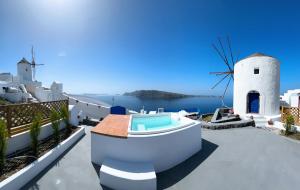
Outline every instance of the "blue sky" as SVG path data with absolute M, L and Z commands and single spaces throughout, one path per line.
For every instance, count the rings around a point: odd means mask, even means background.
M 300 88 L 299 72 L 300 40 L 300 4 L 295 1 L 223 0 L 150 0 L 34 0 L 0 0 L 0 72 L 7 72 L 16 73 L 16 63 L 23 57 L 30 59 L 30 49 L 33 44 L 36 50 L 36 62 L 46 64 L 37 70 L 37 79 L 41 81 L 47 86 L 54 80 L 63 82 L 65 91 L 72 93 L 107 93 L 111 94 L 140 89 L 155 89 L 194 94 L 222 94 L 225 83 L 215 90 L 210 90 L 211 86 L 217 81 L 217 77 L 207 74 L 211 71 L 221 71 L 227 69 L 210 45 L 219 36 L 230 36 L 234 53 L 241 58 L 258 51 L 277 57 L 281 62 L 281 92 L 294 88 Z M 231 88 L 229 94 L 233 93 Z

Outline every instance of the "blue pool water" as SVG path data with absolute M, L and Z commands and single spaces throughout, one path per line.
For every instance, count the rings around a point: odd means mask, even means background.
M 162 129 L 166 129 L 175 127 L 179 126 L 180 122 L 171 118 L 169 115 L 163 115 L 165 116 L 161 116 L 143 117 L 133 117 L 131 123 L 131 130 L 134 131 L 150 131 Z

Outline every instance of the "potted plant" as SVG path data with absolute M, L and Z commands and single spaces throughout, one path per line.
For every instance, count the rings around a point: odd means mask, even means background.
M 58 144 L 60 140 L 59 127 L 60 116 L 58 112 L 53 109 L 51 112 L 51 116 L 50 117 L 52 125 L 53 133 L 56 144 Z
M 67 131 L 67 133 L 71 133 L 72 129 L 70 124 L 69 123 L 69 111 L 67 106 L 65 106 L 61 108 L 61 117 L 65 123 Z
M 285 129 L 285 135 L 289 135 L 292 131 L 293 133 L 294 125 L 294 117 L 290 114 L 288 115 L 287 116 L 285 122 L 285 127 L 284 125 Z
M 7 146 L 7 140 L 8 134 L 6 124 L 1 118 L 0 121 L 0 168 L 1 174 L 4 167 L 5 162 L 5 158 Z
M 38 154 L 38 137 L 40 133 L 41 127 L 41 115 L 39 112 L 34 118 L 32 123 L 30 127 L 31 146 L 33 151 L 33 153 L 37 158 Z
M 272 119 L 268 120 L 268 125 L 274 125 L 274 123 Z

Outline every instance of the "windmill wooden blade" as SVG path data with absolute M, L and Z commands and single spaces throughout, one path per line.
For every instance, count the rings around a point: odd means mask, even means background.
M 33 80 L 35 80 L 36 71 L 37 70 L 33 69 Z
M 226 78 L 231 74 L 228 74 L 225 76 L 212 87 L 211 89 L 213 89 L 217 86 Z
M 225 61 L 224 61 L 230 71 L 232 71 L 232 70 L 229 64 L 225 51 L 220 38 L 218 38 L 218 40 L 222 50 L 224 58 Z
M 29 64 L 33 67 L 38 66 L 42 66 L 46 64 L 37 64 L 34 62 L 35 63 L 31 63 Z
M 235 65 L 234 60 L 232 50 L 229 36 L 227 36 L 228 48 L 229 46 L 230 53 L 232 64 L 233 68 L 234 67 L 234 63 Z
M 217 47 L 212 43 L 213 48 L 214 48 L 217 53 L 221 58 L 225 63 L 226 61 L 225 59 Z
M 227 90 L 232 78 L 230 77 L 228 81 L 224 92 L 222 97 L 224 100 L 225 93 L 226 95 Z
M 226 94 L 230 84 L 231 80 L 234 80 L 234 66 L 235 64 L 238 60 L 238 56 L 235 58 L 233 55 L 230 38 L 227 35 L 227 46 L 226 43 L 226 39 L 223 41 L 225 41 L 225 45 L 222 44 L 222 42 L 221 38 L 218 38 L 218 43 L 220 44 L 216 46 L 213 42 L 212 45 L 214 49 L 224 62 L 228 68 L 228 70 L 226 69 L 225 71 L 221 72 L 222 71 L 216 72 L 211 72 L 208 74 L 213 74 L 217 76 L 222 76 L 221 80 L 220 80 L 210 89 L 213 89 L 219 85 L 221 83 L 228 77 L 229 77 L 228 82 L 226 82 L 226 85 L 222 96 L 221 97 L 222 102 L 223 106 L 227 107 L 224 102 L 224 98 Z
M 32 68 L 32 73 L 33 71 L 32 76 L 34 81 L 35 80 L 36 72 L 36 66 L 41 66 L 45 64 L 36 64 L 35 61 L 35 55 L 34 48 L 32 45 L 31 52 L 32 58 L 32 62 L 30 64 Z
M 34 57 L 35 59 L 34 54 L 34 47 L 32 46 L 31 50 L 32 58 L 33 63 L 34 61 Z
M 225 51 L 222 43 L 220 38 L 218 38 L 218 41 L 220 46 L 223 53 L 223 55 L 225 59 L 225 63 L 229 64 Z
M 237 63 L 239 60 L 240 53 L 239 55 L 238 53 L 236 59 L 235 63 Z
M 218 75 L 230 74 L 234 74 L 232 73 L 234 72 L 228 71 L 224 72 L 209 72 L 209 74 Z
M 223 56 L 219 49 L 213 44 L 212 45 L 213 47 L 217 53 L 225 63 L 227 66 L 229 70 L 229 72 L 232 72 L 233 74 L 233 71 L 228 64 L 226 60 Z

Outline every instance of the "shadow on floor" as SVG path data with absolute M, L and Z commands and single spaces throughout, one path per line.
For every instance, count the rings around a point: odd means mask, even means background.
M 204 139 L 202 139 L 202 149 L 191 157 L 185 161 L 178 165 L 170 169 L 157 174 L 157 188 L 160 189 L 164 189 L 169 187 L 175 184 L 181 180 L 194 170 L 196 168 L 207 158 L 217 149 L 218 145 Z
M 96 164 L 92 162 L 91 162 L 94 168 L 95 172 L 96 172 L 98 177 L 100 177 L 100 170 L 101 166 Z

